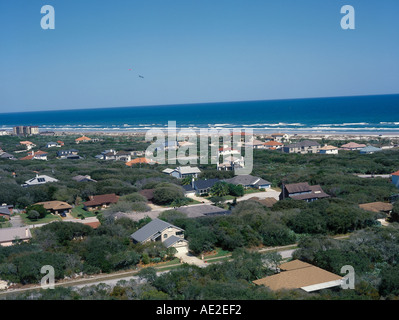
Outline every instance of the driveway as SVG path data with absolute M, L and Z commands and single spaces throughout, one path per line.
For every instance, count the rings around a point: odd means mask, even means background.
M 20 215 L 15 215 L 11 217 L 10 222 L 13 228 L 21 227 L 25 226 L 24 221 L 23 223 L 22 219 Z
M 267 191 L 251 193 L 245 195 L 239 198 L 237 198 L 237 201 L 242 201 L 247 200 L 253 197 L 256 197 L 260 199 L 271 198 L 275 198 L 273 199 L 279 200 L 279 196 L 281 192 L 272 189 L 268 189 Z

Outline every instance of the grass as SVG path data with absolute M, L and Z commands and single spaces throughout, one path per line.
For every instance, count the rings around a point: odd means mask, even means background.
M 21 216 L 23 222 L 28 225 L 38 224 L 47 223 L 57 220 L 58 221 L 62 221 L 62 219 L 61 217 L 50 214 L 47 214 L 44 218 L 35 220 L 31 220 L 28 218 L 26 213 L 23 213 L 19 216 Z
M 91 217 L 92 217 L 96 216 L 94 212 L 87 211 L 83 209 L 83 205 L 78 205 L 80 206 L 75 206 L 71 211 L 71 215 L 75 218 L 80 218 L 79 214 L 80 215 L 86 218 Z
M 0 222 L 0 229 L 3 228 L 8 228 L 12 226 L 11 222 L 7 221 L 3 222 Z

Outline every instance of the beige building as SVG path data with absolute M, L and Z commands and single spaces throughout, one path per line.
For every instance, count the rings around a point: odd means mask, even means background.
M 184 238 L 184 230 L 171 224 L 159 219 L 155 219 L 134 233 L 130 236 L 134 243 L 144 243 L 152 241 L 159 241 L 163 243 L 166 248 L 172 247 L 176 248 L 177 252 L 182 253 L 188 252 L 188 242 Z
M 20 241 L 27 242 L 32 236 L 29 228 L 25 227 L 21 227 L 17 228 L 4 228 L 0 229 L 0 246 L 10 246 Z
M 294 260 L 289 262 L 281 264 L 279 267 L 279 273 L 260 279 L 253 281 L 256 285 L 264 285 L 274 291 L 281 290 L 286 290 L 301 289 L 307 292 L 311 292 L 333 287 L 341 286 L 343 281 L 343 277 L 299 260 Z

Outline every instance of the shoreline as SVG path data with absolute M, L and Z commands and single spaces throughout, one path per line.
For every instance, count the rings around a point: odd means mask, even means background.
M 373 139 L 399 139 L 399 132 L 389 132 L 379 133 L 367 131 L 351 132 L 350 131 L 344 132 L 310 132 L 289 130 L 263 131 L 254 130 L 253 135 L 256 136 L 266 136 L 275 133 L 285 133 L 289 135 L 291 139 L 300 138 L 316 139 L 345 140 L 352 139 L 356 140 Z M 140 137 L 146 135 L 147 130 L 115 130 L 111 131 L 91 130 L 63 130 L 61 131 L 53 131 L 55 136 L 60 136 L 64 135 L 73 136 L 85 135 L 106 136 L 136 136 Z M 244 130 L 238 129 L 234 129 L 236 130 L 231 132 L 245 132 Z M 167 129 L 164 129 L 165 135 L 167 134 Z M 179 133 L 179 128 L 176 132 Z M 43 134 L 44 132 L 39 133 Z

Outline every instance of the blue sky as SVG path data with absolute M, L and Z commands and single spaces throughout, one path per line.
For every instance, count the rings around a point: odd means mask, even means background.
M 171 104 L 338 96 L 399 93 L 399 2 L 395 0 L 302 0 L 200 0 L 117 0 L 113 1 L 91 0 L 0 0 L 0 112 L 4 112 Z M 346 4 L 353 5 L 356 15 L 356 30 L 341 30 L 341 7 Z M 44 30 L 40 28 L 41 7 L 47 4 L 55 7 L 55 30 Z

